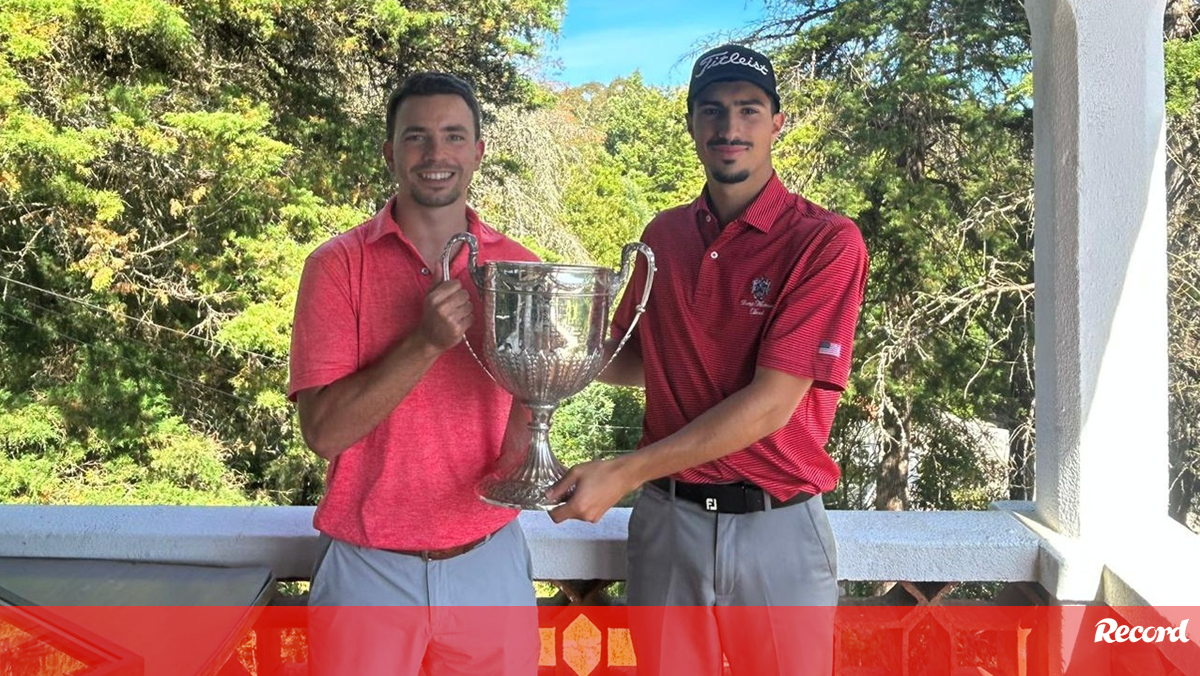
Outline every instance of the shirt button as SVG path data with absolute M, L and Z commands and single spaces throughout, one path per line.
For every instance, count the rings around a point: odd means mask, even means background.
M 717 251 L 714 251 L 710 252 L 710 258 L 715 260 L 716 259 L 717 259 L 719 255 Z
M 422 275 L 427 276 L 430 274 L 430 270 L 426 267 L 423 267 L 420 271 Z
M 711 215 L 707 214 L 706 214 L 705 218 L 706 222 L 711 222 L 712 218 Z

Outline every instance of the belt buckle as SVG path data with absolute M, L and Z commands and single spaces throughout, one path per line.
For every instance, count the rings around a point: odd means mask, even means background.
M 470 543 L 440 550 L 420 550 L 417 554 L 423 562 L 428 563 L 431 561 L 441 561 L 451 559 L 465 554 L 481 546 L 489 541 L 494 534 L 488 534 L 482 538 Z
M 737 489 L 729 492 L 737 499 L 732 500 L 732 505 L 726 504 L 725 513 L 732 514 L 744 514 L 748 512 L 749 498 L 749 492 L 745 482 L 740 482 L 731 487 Z
M 447 550 L 422 550 L 418 552 L 418 556 L 423 562 L 428 563 L 432 561 L 440 561 L 453 557 L 447 556 L 441 556 L 442 552 L 448 551 L 449 547 Z
M 753 510 L 750 506 L 753 501 L 751 497 L 751 492 L 745 483 L 717 485 L 711 489 L 711 494 L 704 496 L 702 506 L 707 512 L 731 514 L 743 514 Z
M 749 510 L 749 492 L 745 483 L 719 485 L 714 491 L 722 496 L 720 501 L 715 497 L 707 497 L 705 506 L 708 511 L 730 514 L 746 514 Z M 712 508 L 708 509 L 710 501 Z
M 765 490 L 755 485 L 743 482 L 742 486 L 744 499 L 743 502 L 744 513 L 765 511 L 767 496 Z

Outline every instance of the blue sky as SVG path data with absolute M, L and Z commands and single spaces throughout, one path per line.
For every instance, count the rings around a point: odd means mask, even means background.
M 544 75 L 554 81 L 574 86 L 593 81 L 605 82 L 639 69 L 648 85 L 678 85 L 686 82 L 694 50 L 716 45 L 731 32 L 737 32 L 762 17 L 762 0 L 567 0 L 566 15 L 556 45 L 553 39 L 546 50 L 548 59 Z

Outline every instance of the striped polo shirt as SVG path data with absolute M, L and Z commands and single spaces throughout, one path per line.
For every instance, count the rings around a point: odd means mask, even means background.
M 854 334 L 865 288 L 868 260 L 861 233 L 853 222 L 792 193 L 774 175 L 741 216 L 721 228 L 704 194 L 691 203 L 660 213 L 646 228 L 641 239 L 655 252 L 657 270 L 647 307 L 627 348 L 640 352 L 645 366 L 646 410 L 641 447 L 669 436 L 752 381 L 758 366 L 814 379 L 814 384 L 784 427 L 744 449 L 674 475 L 677 480 L 698 483 L 752 482 L 782 500 L 801 492 L 824 493 L 834 488 L 841 472 L 825 450 L 839 397 L 849 377 Z M 641 261 L 613 320 L 613 336 L 623 336 L 645 284 L 645 268 Z

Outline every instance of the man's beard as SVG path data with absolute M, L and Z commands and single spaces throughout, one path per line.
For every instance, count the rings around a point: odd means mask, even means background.
M 450 205 L 457 201 L 463 192 L 458 188 L 441 193 L 433 193 L 425 192 L 415 186 L 409 191 L 414 202 L 421 206 L 429 208 L 442 207 Z
M 734 184 L 746 181 L 750 177 L 751 173 L 747 168 L 740 171 L 731 172 L 720 169 L 713 169 L 711 173 L 714 180 L 720 183 L 727 184 Z
M 709 168 L 713 179 L 719 183 L 728 184 L 737 184 L 745 181 L 750 177 L 751 173 L 747 168 L 740 171 L 728 170 L 719 165 Z M 722 137 L 714 140 L 708 143 L 708 147 L 712 150 L 715 146 L 722 145 L 730 145 L 746 147 L 748 149 L 752 148 L 752 144 L 739 140 L 730 140 Z

